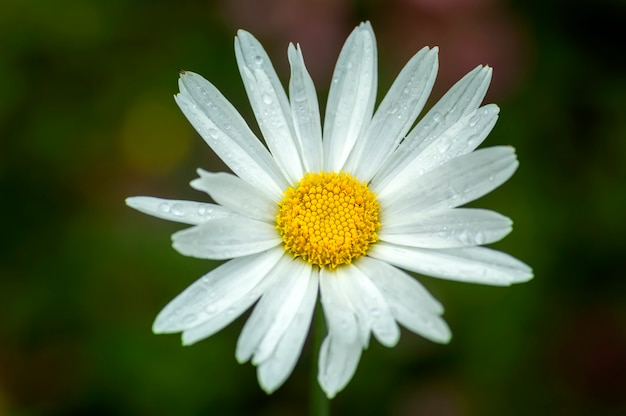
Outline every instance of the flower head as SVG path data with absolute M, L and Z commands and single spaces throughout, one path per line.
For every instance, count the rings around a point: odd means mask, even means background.
M 320 350 L 318 381 L 331 398 L 353 377 L 363 349 L 369 345 L 370 333 L 385 346 L 394 346 L 400 338 L 399 324 L 433 341 L 447 343 L 452 335 L 442 317 L 443 308 L 408 271 L 450 280 L 503 286 L 531 279 L 532 269 L 507 254 L 479 246 L 500 240 L 511 231 L 511 221 L 497 212 L 459 207 L 486 194 L 505 182 L 518 166 L 513 147 L 476 149 L 494 126 L 499 110 L 495 104 L 480 106 L 491 78 L 491 68 L 479 66 L 462 79 L 413 127 L 432 88 L 437 70 L 437 49 L 423 48 L 407 63 L 374 113 L 377 79 L 375 36 L 368 22 L 356 28 L 343 46 L 332 80 L 322 128 L 315 88 L 305 66 L 299 46 L 288 46 L 291 75 L 288 98 L 261 44 L 251 34 L 239 30 L 234 47 L 243 82 L 267 147 L 252 132 L 240 115 L 213 85 L 197 74 L 181 71 L 176 102 L 203 139 L 235 174 L 200 171 L 191 186 L 208 194 L 217 204 L 143 197 L 127 198 L 127 205 L 154 216 L 194 225 L 173 235 L 173 247 L 182 254 L 200 258 L 229 260 L 192 284 L 165 307 L 157 317 L 152 330 L 157 333 L 182 332 L 183 344 L 192 344 L 219 331 L 256 303 L 237 342 L 236 357 L 241 363 L 250 360 L 257 366 L 259 383 L 269 393 L 278 388 L 292 372 L 304 344 L 319 292 L 328 330 Z

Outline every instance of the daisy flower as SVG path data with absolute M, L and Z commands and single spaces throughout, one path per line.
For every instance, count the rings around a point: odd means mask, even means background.
M 510 177 L 518 166 L 513 147 L 499 146 L 476 150 L 496 123 L 499 110 L 495 104 L 480 106 L 491 78 L 491 68 L 479 66 L 465 76 L 415 124 L 434 83 L 438 67 L 437 49 L 422 48 L 404 67 L 376 110 L 377 52 L 374 33 L 369 23 L 363 23 L 352 32 L 342 49 L 334 71 L 322 128 L 316 90 L 304 64 L 301 48 L 292 44 L 287 48 L 291 70 L 288 97 L 263 47 L 250 33 L 240 30 L 235 40 L 236 57 L 243 82 L 266 145 L 258 139 L 234 107 L 211 83 L 193 72 L 181 71 L 176 102 L 196 131 L 234 173 L 198 171 L 199 176 L 190 186 L 208 194 L 215 203 L 140 197 L 127 198 L 127 205 L 152 216 L 193 225 L 172 235 L 174 249 L 187 256 L 226 261 L 184 290 L 159 313 L 152 327 L 155 333 L 182 333 L 183 344 L 189 345 L 213 335 L 255 305 L 238 338 L 235 357 L 242 363 L 250 360 L 256 367 L 260 386 L 269 393 L 281 386 L 293 370 L 305 342 L 319 293 L 328 330 L 319 352 L 318 382 L 331 399 L 352 377 L 372 334 L 383 346 L 396 346 L 400 336 L 400 325 L 432 341 L 447 344 L 452 334 L 442 317 L 443 308 L 409 272 L 463 282 L 504 286 L 529 280 L 533 273 L 527 265 L 504 253 L 480 246 L 498 241 L 511 231 L 511 220 L 493 211 L 459 207 L 492 191 Z

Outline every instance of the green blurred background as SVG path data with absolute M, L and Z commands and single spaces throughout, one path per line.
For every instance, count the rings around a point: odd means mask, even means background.
M 626 21 L 624 1 L 450 0 L 335 1 L 248 0 L 179 2 L 136 0 L 3 0 L 0 4 L 0 175 L 3 248 L 0 252 L 0 415 L 306 415 L 312 350 L 308 344 L 294 373 L 279 391 L 268 397 L 257 385 L 254 366 L 236 364 L 233 351 L 243 319 L 193 347 L 181 347 L 178 335 L 152 336 L 151 321 L 165 303 L 216 264 L 178 255 L 170 246 L 170 234 L 183 226 L 148 217 L 125 207 L 123 198 L 134 195 L 203 200 L 205 196 L 187 187 L 197 167 L 219 171 L 224 168 L 188 124 L 173 101 L 179 67 L 199 72 L 221 89 L 256 129 L 235 62 L 232 41 L 238 27 L 250 30 L 265 44 L 284 83 L 288 79 L 287 42 L 300 42 L 323 103 L 338 50 L 358 21 L 371 20 L 379 42 L 380 98 L 407 59 L 423 45 L 440 45 L 440 74 L 429 105 L 466 72 L 480 63 L 494 66 L 494 80 L 486 101 L 501 105 L 501 118 L 484 145 L 511 144 L 517 148 L 521 164 L 515 176 L 502 188 L 473 204 L 496 210 L 515 219 L 515 231 L 496 246 L 532 265 L 537 278 L 527 284 L 502 289 L 419 278 L 443 302 L 454 337 L 450 345 L 440 347 L 406 331 L 397 347 L 389 350 L 372 341 L 351 384 L 332 402 L 334 414 L 385 415 L 626 415 L 626 306 L 625 285 L 626 185 L 626 61 L 622 37 Z

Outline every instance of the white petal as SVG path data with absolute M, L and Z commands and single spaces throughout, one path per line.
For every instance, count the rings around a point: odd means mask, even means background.
M 199 169 L 198 173 L 201 177 L 191 182 L 191 186 L 195 189 L 203 191 L 209 194 L 213 200 L 235 212 L 247 217 L 256 219 L 267 222 L 274 222 L 278 209 L 277 201 L 273 201 L 265 194 L 250 184 L 231 174 L 223 172 L 213 173 Z
M 395 217 L 383 221 L 383 226 L 377 234 L 381 241 L 402 245 L 427 248 L 450 248 L 489 244 L 500 240 L 512 230 L 512 221 L 508 218 L 492 211 L 480 209 L 454 209 L 450 210 L 418 212 L 403 219 Z
M 436 314 L 442 314 L 444 310 L 440 302 L 435 299 L 417 280 L 403 271 L 383 261 L 368 256 L 364 256 L 354 263 L 381 291 L 387 299 L 390 305 L 396 303 L 411 307 L 412 304 L 417 308 L 423 309 Z
M 287 187 L 287 183 L 271 155 L 259 140 L 255 136 L 237 111 L 210 82 L 199 75 L 187 71 L 181 74 L 179 82 L 180 93 L 175 96 L 175 100 L 185 115 L 197 131 L 210 147 L 235 174 L 261 190 L 274 199 L 281 199 L 282 191 Z
M 392 347 L 396 345 L 400 337 L 400 331 L 385 299 L 378 289 L 361 269 L 353 266 L 347 266 L 336 270 L 337 274 L 336 279 L 342 287 L 346 296 L 357 312 L 357 319 L 366 323 L 367 333 L 371 330 L 380 343 L 388 347 Z
M 209 310 L 213 315 L 202 323 L 184 331 L 182 335 L 182 341 L 184 345 L 190 345 L 208 337 L 221 330 L 232 322 L 255 303 L 263 293 L 276 283 L 276 274 L 271 272 L 273 269 L 263 275 L 258 283 L 247 292 L 241 291 L 228 292 L 228 295 L 232 295 L 232 299 L 223 298 L 222 306 L 216 305 L 214 307 L 208 306 Z M 286 256 L 282 247 L 269 250 L 275 255 L 282 255 Z M 264 273 L 264 269 L 258 269 L 257 273 Z M 220 313 L 214 314 L 217 309 L 219 306 Z
M 167 305 L 163 309 L 158 315 L 153 325 L 153 332 L 158 333 L 166 333 L 177 332 L 192 328 L 226 311 L 233 303 L 250 292 L 265 275 L 272 269 L 284 252 L 281 247 L 260 254 L 238 258 L 221 265 L 193 283 Z
M 298 141 L 304 167 L 307 172 L 320 172 L 323 167 L 322 133 L 318 100 L 314 84 L 305 66 L 300 46 L 294 47 L 291 43 L 288 50 L 288 55 L 291 66 L 291 75 L 289 89 L 290 101 L 294 128 Z
M 359 136 L 365 131 L 372 114 L 376 95 L 377 73 L 377 64 L 375 36 L 369 23 L 363 23 L 354 30 L 347 40 L 340 54 L 335 68 L 329 93 L 325 116 L 323 139 L 325 171 L 338 171 L 342 169 L 348 156 Z
M 295 259 L 291 256 L 284 256 L 271 273 L 276 274 L 276 284 L 267 290 L 246 322 L 238 340 L 236 351 L 236 358 L 241 363 L 249 360 L 252 355 L 259 352 L 261 343 L 265 342 L 263 354 L 271 353 L 280 336 L 293 318 L 300 302 L 303 297 L 308 283 L 308 279 L 300 279 L 301 275 L 310 270 L 310 266 L 304 262 Z M 274 343 L 268 352 L 267 350 L 270 342 Z M 268 337 L 273 339 L 265 341 Z
M 322 389 L 330 399 L 331 399 L 346 386 L 353 376 L 357 368 L 360 358 L 362 350 L 361 344 L 356 340 L 348 344 L 338 341 L 335 337 L 336 333 L 333 332 L 326 337 L 321 346 L 319 356 L 318 381 Z
M 182 223 L 195 225 L 216 219 L 236 216 L 237 214 L 224 207 L 214 204 L 182 200 L 171 200 L 152 197 L 141 196 L 139 197 L 130 197 L 125 200 L 127 205 L 139 211 L 159 218 Z
M 379 203 L 385 207 L 385 214 L 388 218 L 405 216 L 415 211 L 453 208 L 474 200 L 490 192 L 509 179 L 517 168 L 518 164 L 513 147 L 499 146 L 479 150 L 463 156 L 456 158 L 416 179 L 410 188 L 386 197 L 378 197 Z
M 235 50 L 237 61 L 248 97 L 265 140 L 270 150 L 284 173 L 291 183 L 298 181 L 303 176 L 303 172 L 291 119 L 291 111 L 287 97 L 269 58 L 260 43 L 248 32 L 239 29 L 235 42 Z
M 413 182 L 418 177 L 455 158 L 471 152 L 481 144 L 492 130 L 498 118 L 499 108 L 495 104 L 490 104 L 469 113 L 452 125 L 426 146 L 422 150 L 413 160 L 405 164 L 401 170 L 394 170 L 395 176 L 387 176 L 380 181 L 372 184 L 372 189 L 384 198 L 388 195 L 399 192 Z
M 438 67 L 437 54 L 437 48 L 433 49 L 423 48 L 405 66 L 396 79 L 375 113 L 367 130 L 362 140 L 358 140 L 344 168 L 363 181 L 369 181 L 382 164 L 399 144 L 414 123 L 422 109 L 431 91 L 435 80 Z
M 417 124 L 384 165 L 377 173 L 372 182 L 380 185 L 380 189 L 384 189 L 389 180 L 399 176 L 399 172 L 403 171 L 407 164 L 411 163 L 417 156 L 446 130 L 466 115 L 474 111 L 482 101 L 489 85 L 492 72 L 491 68 L 479 66 L 465 76 L 450 89 Z
M 362 342 L 356 316 L 356 312 L 345 295 L 340 282 L 335 272 L 330 272 L 325 269 L 320 269 L 320 297 L 329 330 L 333 332 L 336 341 L 345 344 L 351 344 L 355 342 Z
M 293 319 L 277 344 L 271 357 L 262 362 L 259 366 L 257 372 L 259 383 L 266 392 L 270 393 L 276 390 L 287 378 L 292 372 L 301 353 L 312 319 L 317 297 L 318 287 L 318 272 L 313 270 L 309 267 L 308 285 L 305 294 Z
M 177 232 L 172 235 L 173 247 L 182 254 L 193 257 L 219 260 L 233 258 L 261 252 L 280 244 L 281 239 L 273 225 L 244 217 L 233 217 L 229 218 L 218 219 Z
M 394 245 L 380 242 L 370 248 L 367 255 L 390 263 L 398 267 L 418 273 L 429 276 L 464 282 L 503 286 L 528 281 L 533 277 L 532 271 L 527 265 L 505 253 L 482 247 L 477 247 L 446 249 L 426 249 Z
M 360 268 L 384 295 L 395 319 L 401 324 L 412 331 L 436 342 L 447 343 L 451 337 L 451 333 L 445 322 L 439 316 L 443 311 L 443 307 L 418 281 L 401 270 L 382 261 L 368 257 L 362 257 L 354 264 Z

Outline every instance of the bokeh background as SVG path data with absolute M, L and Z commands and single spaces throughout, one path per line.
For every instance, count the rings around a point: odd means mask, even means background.
M 515 176 L 502 187 L 474 204 L 504 213 L 515 220 L 515 232 L 495 246 L 531 264 L 537 277 L 530 283 L 504 289 L 419 278 L 444 304 L 454 338 L 448 346 L 435 345 L 407 331 L 393 350 L 371 342 L 351 383 L 332 403 L 334 414 L 385 415 L 626 415 L 626 115 L 626 61 L 623 44 L 626 10 L 623 0 L 540 0 L 258 0 L 189 1 L 107 0 L 3 0 L 0 4 L 0 176 L 2 232 L 0 258 L 0 415 L 299 415 L 307 413 L 309 374 L 313 352 L 308 344 L 293 375 L 278 392 L 268 397 L 257 385 L 254 366 L 236 364 L 234 350 L 242 319 L 208 340 L 183 348 L 177 335 L 153 336 L 151 322 L 164 303 L 216 264 L 180 256 L 171 248 L 169 235 L 183 226 L 148 217 L 125 207 L 123 199 L 131 194 L 202 200 L 206 197 L 188 187 L 197 167 L 219 171 L 224 168 L 188 124 L 173 101 L 179 67 L 201 73 L 219 88 L 256 128 L 235 64 L 232 40 L 238 28 L 247 28 L 263 41 L 285 83 L 288 76 L 286 49 L 289 41 L 300 42 L 323 104 L 338 51 L 352 28 L 362 20 L 371 20 L 379 45 L 380 98 L 408 58 L 424 45 L 440 45 L 440 74 L 429 105 L 465 73 L 480 63 L 494 66 L 494 79 L 486 101 L 500 104 L 501 118 L 484 145 L 511 144 L 517 148 L 521 165 Z

